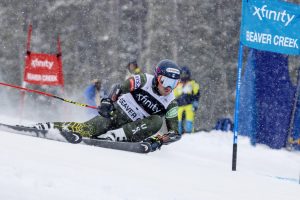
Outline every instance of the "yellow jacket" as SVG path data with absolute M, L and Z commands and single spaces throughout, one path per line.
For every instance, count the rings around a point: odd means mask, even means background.
M 174 93 L 177 100 L 179 106 L 187 105 L 189 104 L 193 104 L 194 101 L 198 101 L 200 97 L 200 85 L 194 80 L 190 80 L 186 82 L 180 82 L 176 88 L 175 87 Z

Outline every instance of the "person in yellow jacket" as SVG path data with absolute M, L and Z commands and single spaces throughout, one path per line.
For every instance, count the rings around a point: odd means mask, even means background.
M 180 82 L 176 88 L 175 87 L 174 93 L 179 107 L 178 110 L 178 130 L 180 134 L 187 133 L 192 133 L 194 130 L 194 124 L 195 112 L 198 108 L 199 104 L 200 92 L 200 86 L 196 81 L 191 79 L 191 73 L 188 67 L 184 66 L 181 70 L 181 78 Z

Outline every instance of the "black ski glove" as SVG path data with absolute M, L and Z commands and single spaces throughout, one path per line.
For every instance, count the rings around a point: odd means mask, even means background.
M 167 145 L 173 142 L 177 141 L 181 139 L 181 135 L 177 133 L 174 131 L 169 131 L 168 133 L 161 136 L 163 138 L 162 141 L 163 139 L 163 144 L 166 145 Z
M 151 150 L 152 152 L 157 150 L 158 148 L 160 151 L 161 145 L 162 147 L 163 142 L 159 137 L 155 136 L 151 137 L 150 137 L 144 140 L 144 142 L 147 142 L 151 144 Z
M 178 134 L 173 131 L 169 131 L 167 134 L 163 134 L 163 135 L 158 134 L 154 136 L 148 138 L 143 141 L 151 144 L 152 152 L 157 150 L 158 149 L 160 150 L 162 145 L 167 145 L 171 143 L 179 140 L 180 138 L 181 140 L 181 135 Z
M 113 103 L 113 101 L 109 98 L 104 98 L 103 100 L 102 98 L 100 105 L 97 109 L 98 109 L 98 113 L 102 116 L 106 118 L 110 118 L 112 115 L 112 113 L 115 109 Z

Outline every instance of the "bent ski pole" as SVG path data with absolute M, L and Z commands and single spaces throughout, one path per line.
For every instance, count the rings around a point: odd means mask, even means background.
M 91 108 L 96 109 L 98 108 L 96 106 L 92 106 L 85 104 L 76 102 L 62 98 L 49 93 L 47 93 L 36 90 L 26 88 L 14 85 L 0 82 L 0 85 L 6 86 L 22 90 L 33 93 L 35 93 L 46 96 L 55 98 L 61 100 L 65 102 L 71 103 L 79 106 Z

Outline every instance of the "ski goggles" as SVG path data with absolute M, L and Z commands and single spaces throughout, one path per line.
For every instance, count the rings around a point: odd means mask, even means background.
M 158 78 L 159 83 L 165 88 L 169 87 L 173 90 L 177 86 L 179 81 L 177 80 L 179 79 L 174 79 L 164 76 L 160 75 Z

